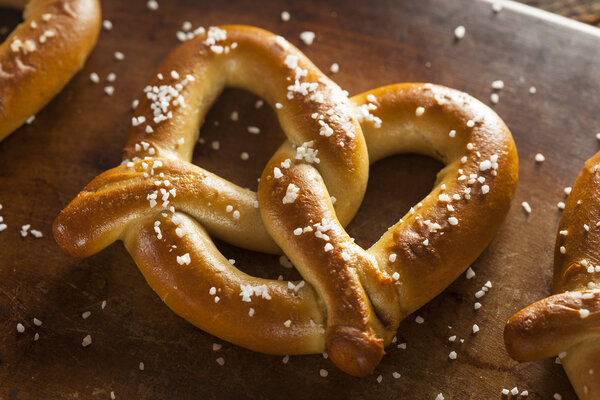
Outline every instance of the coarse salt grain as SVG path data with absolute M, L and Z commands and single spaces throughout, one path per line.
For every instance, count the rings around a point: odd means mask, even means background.
M 457 40 L 459 40 L 463 39 L 466 33 L 466 28 L 462 25 L 458 26 L 457 26 L 454 31 L 454 35 Z
M 504 82 L 501 80 L 496 80 L 491 83 L 491 85 L 492 89 L 497 90 L 502 90 L 504 87 Z
M 189 253 L 187 253 L 179 257 L 178 255 L 176 258 L 176 260 L 179 265 L 188 265 L 191 263 L 191 259 Z
M 90 345 L 92 342 L 92 340 L 91 335 L 88 335 L 84 337 L 82 341 L 82 347 L 86 347 Z
M 528 215 L 529 214 L 530 214 L 532 210 L 531 207 L 528 202 L 525 201 L 521 203 L 522 207 Z
M 301 33 L 300 33 L 299 37 L 305 45 L 312 45 L 314 41 L 315 37 L 315 33 L 311 31 L 305 31 Z
M 469 267 L 466 272 L 466 278 L 469 279 L 473 278 L 476 274 L 475 273 L 471 267 Z

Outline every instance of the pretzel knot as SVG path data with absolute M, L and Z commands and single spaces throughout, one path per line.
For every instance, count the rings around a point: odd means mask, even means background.
M 442 291 L 485 249 L 507 212 L 517 181 L 517 157 L 511 134 L 499 117 L 485 105 L 458 91 L 429 84 L 401 84 L 381 88 L 350 98 L 301 53 L 281 37 L 254 27 L 230 26 L 195 31 L 196 37 L 179 46 L 159 66 L 135 112 L 124 153 L 125 163 L 96 177 L 55 220 L 54 233 L 59 244 L 72 255 L 86 257 L 121 239 L 150 285 L 172 310 L 203 330 L 252 350 L 273 354 L 308 354 L 326 351 L 337 367 L 354 376 L 368 376 L 379 362 L 402 319 Z M 225 86 L 241 87 L 262 97 L 274 107 L 287 138 L 265 167 L 256 193 L 239 187 L 190 163 L 198 129 L 213 102 Z M 344 228 L 357 212 L 366 189 L 369 163 L 400 152 L 417 152 L 439 159 L 446 164 L 429 195 L 386 232 L 368 251 L 355 244 Z M 304 278 L 300 283 L 255 278 L 239 271 L 215 248 L 209 234 L 242 248 L 287 255 Z
M 600 264 L 600 233 L 598 229 L 600 217 L 598 194 L 600 187 L 600 152 L 587 161 L 574 183 L 561 218 L 555 246 L 554 263 L 554 294 L 527 307 L 512 316 L 505 325 L 504 336 L 507 352 L 517 361 L 530 361 L 558 355 L 575 391 L 580 399 L 600 400 L 600 379 L 594 373 L 600 371 Z

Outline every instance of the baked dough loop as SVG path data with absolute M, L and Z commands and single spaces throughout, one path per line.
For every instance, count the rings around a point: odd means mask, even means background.
M 47 104 L 69 81 L 82 67 L 87 57 L 95 45 L 99 32 L 101 20 L 101 12 L 98 0 L 0 0 L 0 7 L 9 7 L 24 8 L 24 22 L 17 27 L 0 46 L 0 141 L 18 128 Z
M 553 295 L 533 304 L 511 317 L 505 327 L 504 336 L 506 347 L 510 356 L 519 361 L 530 361 L 558 355 L 565 370 L 579 398 L 583 400 L 600 400 L 600 197 L 600 152 L 587 162 L 574 183 L 561 218 L 555 245 Z
M 124 164 L 98 176 L 60 214 L 54 224 L 54 237 L 67 252 L 79 257 L 89 256 L 121 238 L 151 287 L 171 309 L 201 329 L 240 346 L 269 354 L 303 354 L 327 352 L 332 361 L 346 373 L 365 377 L 376 367 L 402 319 L 437 295 L 474 261 L 493 237 L 509 207 L 517 179 L 517 157 L 511 134 L 500 118 L 484 104 L 461 92 L 429 84 L 401 84 L 384 87 L 350 98 L 299 51 L 281 37 L 250 26 L 227 26 L 198 32 L 198 36 L 175 49 L 158 68 L 137 107 L 124 152 Z M 198 129 L 212 103 L 226 86 L 240 87 L 260 96 L 273 106 L 287 139 L 267 163 L 255 194 L 190 163 Z M 394 153 L 417 152 L 445 162 L 431 193 L 366 251 L 354 243 L 344 228 L 357 212 L 366 188 L 369 164 Z M 216 248 L 208 234 L 242 248 L 287 255 L 304 278 L 300 283 L 255 278 L 236 269 Z

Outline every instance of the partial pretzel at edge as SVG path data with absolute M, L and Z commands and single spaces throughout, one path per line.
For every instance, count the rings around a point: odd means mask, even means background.
M 0 6 L 25 6 L 24 20 L 8 37 L 0 46 L 0 141 L 14 131 L 45 106 L 68 82 L 81 68 L 96 42 L 100 30 L 101 14 L 99 0 L 40 0 L 22 1 L 0 0 Z
M 596 374 L 600 373 L 600 233 L 599 229 L 600 213 L 600 152 L 585 163 L 573 186 L 561 218 L 555 244 L 553 289 L 554 295 L 528 306 L 511 317 L 506 324 L 504 332 L 505 345 L 510 356 L 519 361 L 531 361 L 552 356 L 559 355 L 562 364 L 579 398 L 586 400 L 600 400 L 600 380 Z

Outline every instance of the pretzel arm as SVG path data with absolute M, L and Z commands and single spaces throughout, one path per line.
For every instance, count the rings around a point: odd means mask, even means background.
M 123 241 L 150 286 L 172 310 L 196 326 L 221 338 L 253 350 L 271 354 L 303 354 L 322 353 L 324 349 L 324 331 L 325 315 L 314 290 L 309 284 L 296 289 L 300 282 L 293 282 L 262 279 L 249 276 L 231 265 L 215 246 L 207 232 L 198 222 L 183 213 L 177 212 L 166 217 L 157 212 L 130 224 L 124 235 Z M 190 264 L 177 264 L 177 256 L 189 255 Z M 156 235 L 156 221 L 160 222 L 161 239 Z M 261 288 L 258 295 L 249 288 Z M 250 295 L 243 297 L 243 286 Z M 182 237 L 177 233 L 176 228 L 184 232 Z
M 479 256 L 494 236 L 509 209 L 517 181 L 518 162 L 516 150 L 511 134 L 500 118 L 491 109 L 467 94 L 437 85 L 408 83 L 384 87 L 353 97 L 352 101 L 357 108 L 373 103 L 377 108 L 370 113 L 383 121 L 379 128 L 368 120 L 361 123 L 368 146 L 371 163 L 393 154 L 410 152 L 422 154 L 438 159 L 447 165 L 439 173 L 432 192 L 385 233 L 368 251 L 376 260 L 381 269 L 392 275 L 397 272 L 399 276 L 397 289 L 403 314 L 410 314 L 441 292 Z M 422 114 L 417 116 L 419 107 L 423 107 Z
M 80 70 L 96 42 L 100 27 L 100 3 L 96 0 L 31 0 L 27 5 L 24 12 L 24 22 L 19 25 L 0 46 L 0 141 L 41 109 L 63 88 L 76 72 Z M 25 6 L 25 1 L 0 0 L 0 6 L 4 4 L 15 7 Z
M 262 216 L 269 232 L 308 282 L 315 288 L 327 308 L 327 322 L 326 349 L 333 362 L 344 371 L 356 376 L 365 376 L 371 373 L 384 354 L 383 345 L 390 342 L 400 321 L 395 290 L 391 278 L 380 272 L 373 258 L 355 244 L 337 220 L 326 185 L 317 169 L 310 165 L 292 162 L 281 177 L 275 178 L 272 170 L 294 154 L 292 147 L 284 145 L 274 156 L 265 169 L 259 185 L 259 196 Z M 379 293 L 378 299 L 386 299 L 377 304 L 381 315 L 388 318 L 384 323 L 380 322 L 369 299 L 369 288 L 371 293 Z M 288 189 L 292 184 L 298 188 L 297 197 L 291 202 L 286 201 Z M 364 285 L 371 274 L 375 274 L 369 287 Z
M 504 334 L 506 347 L 511 357 L 519 361 L 530 361 L 553 356 L 567 350 L 574 345 L 581 342 L 594 337 L 600 338 L 600 291 L 592 290 L 580 292 L 567 292 L 555 295 L 539 301 L 533 304 L 511 317 L 506 326 Z
M 279 249 L 264 228 L 257 205 L 256 194 L 219 177 L 194 165 L 176 160 L 152 159 L 114 168 L 98 176 L 59 214 L 54 223 L 53 229 L 55 238 L 62 248 L 77 257 L 86 257 L 96 253 L 120 238 L 128 225 L 149 211 L 160 210 L 165 212 L 173 207 L 194 217 L 214 235 L 239 247 L 270 253 L 279 254 Z M 156 192 L 155 205 L 147 198 Z M 161 189 L 168 193 L 167 197 L 161 193 Z

